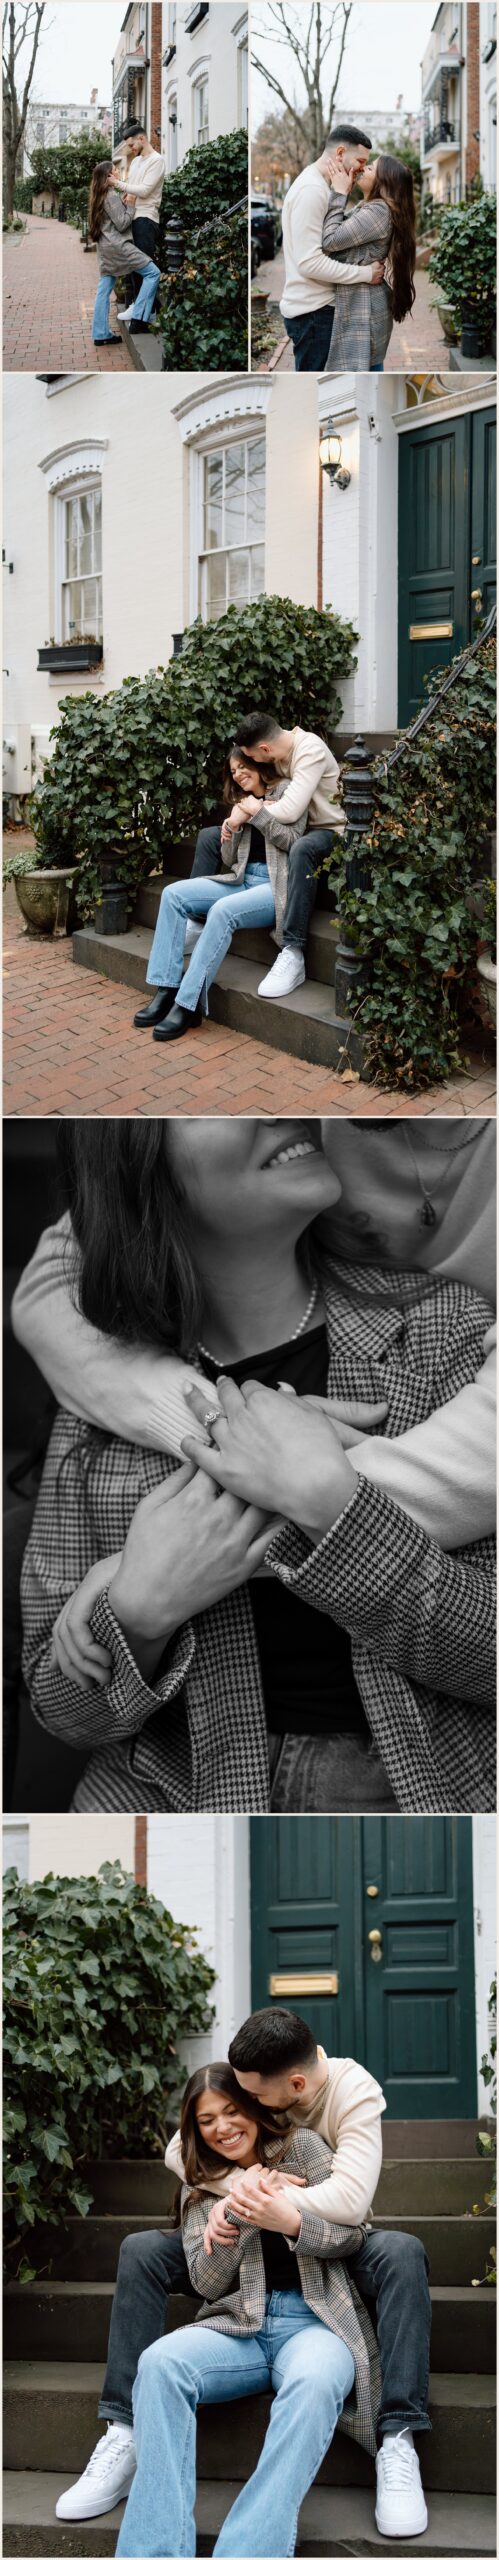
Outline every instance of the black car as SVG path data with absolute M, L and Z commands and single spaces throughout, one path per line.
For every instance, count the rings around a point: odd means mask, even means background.
M 282 242 L 282 226 L 279 212 L 263 199 L 251 198 L 251 237 L 258 250 L 260 259 L 273 259 Z

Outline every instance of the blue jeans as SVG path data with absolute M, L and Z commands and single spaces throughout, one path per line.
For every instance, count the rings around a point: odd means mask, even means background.
M 94 307 L 92 325 L 92 341 L 97 344 L 105 341 L 110 332 L 110 300 L 116 279 L 110 275 L 100 275 Z M 136 301 L 132 306 L 132 316 L 146 320 L 150 317 L 160 276 L 160 269 L 151 261 L 143 271 L 140 291 Z
M 147 984 L 180 989 L 182 1007 L 194 1012 L 201 997 L 206 1011 L 208 989 L 215 978 L 237 928 L 263 928 L 275 923 L 275 904 L 266 866 L 249 862 L 243 879 L 237 889 L 231 881 L 201 875 L 169 886 L 163 891 L 147 973 Z M 206 917 L 204 930 L 182 978 L 186 926 L 189 918 L 199 921 Z
M 292 318 L 285 317 L 285 327 L 293 345 L 296 370 L 322 371 L 326 365 L 329 352 L 334 316 L 334 307 L 332 303 Z
M 198 2406 L 272 2392 L 274 2397 L 264 2445 L 255 2472 L 243 2486 L 223 2524 L 215 2546 L 215 2555 L 250 2555 L 250 2560 L 284 2560 L 295 2551 L 299 2508 L 332 2439 L 345 2400 L 354 2386 L 355 2372 L 351 2350 L 318 2320 L 299 2293 L 267 2295 L 264 2325 L 254 2336 L 231 2336 L 198 2324 L 172 2333 L 147 2349 L 141 2358 L 132 2402 L 138 2463 L 116 2547 L 121 2560 L 157 2560 L 157 2555 L 174 2555 L 176 2560 L 195 2554 L 196 2420 Z

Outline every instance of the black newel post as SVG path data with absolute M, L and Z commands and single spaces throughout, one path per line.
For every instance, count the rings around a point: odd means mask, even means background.
M 180 274 L 183 266 L 185 246 L 182 226 L 181 222 L 177 216 L 173 216 L 167 223 L 165 229 L 165 262 L 166 274 L 172 276 Z
M 122 858 L 122 849 L 118 847 L 103 854 L 100 859 L 101 887 L 100 895 L 95 905 L 94 916 L 95 931 L 103 935 L 126 934 L 128 927 L 128 896 L 126 886 L 117 875 Z
M 344 843 L 348 889 L 362 889 L 368 885 L 369 874 L 366 848 L 361 856 L 359 848 L 361 839 L 370 829 L 373 820 L 375 801 L 371 756 L 363 738 L 359 735 L 346 755 L 343 770 L 343 804 L 347 822 Z M 338 1019 L 348 1019 L 355 1010 L 361 991 L 362 963 L 348 939 L 348 925 L 343 932 L 340 909 L 339 912 L 340 935 L 337 947 L 335 974 L 335 1008 Z

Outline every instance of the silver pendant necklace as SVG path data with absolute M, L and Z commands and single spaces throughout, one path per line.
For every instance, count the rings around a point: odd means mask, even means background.
M 421 1227 L 432 1229 L 438 1224 L 438 1214 L 433 1204 L 433 1198 L 422 1176 L 409 1131 L 405 1129 L 404 1133 L 413 1161 L 423 1202 L 423 1206 L 419 1213 L 419 1223 Z M 444 1171 L 439 1177 L 439 1182 L 444 1182 L 449 1174 L 452 1158 L 452 1152 L 445 1166 Z
M 314 1279 L 309 1301 L 301 1321 L 288 1339 L 291 1344 L 297 1341 L 305 1331 L 314 1312 L 318 1297 L 318 1280 Z M 198 1339 L 197 1346 L 197 1353 L 219 1371 L 223 1371 L 225 1364 L 208 1351 L 202 1342 Z

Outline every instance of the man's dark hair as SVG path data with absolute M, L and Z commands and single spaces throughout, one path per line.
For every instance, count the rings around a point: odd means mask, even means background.
M 234 2070 L 272 2076 L 281 2072 L 313 2063 L 317 2057 L 316 2041 L 303 2018 L 287 2009 L 273 2006 L 253 2013 L 238 2030 L 229 2047 L 229 2061 Z
M 328 149 L 335 144 L 342 142 L 359 145 L 371 149 L 372 145 L 370 136 L 364 131 L 348 123 L 338 123 L 328 136 L 325 148 Z
M 249 749 L 261 740 L 269 740 L 273 737 L 279 735 L 281 724 L 271 716 L 263 712 L 256 711 L 244 718 L 238 723 L 234 738 L 234 745 L 239 748 L 245 747 Z

